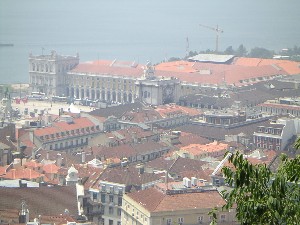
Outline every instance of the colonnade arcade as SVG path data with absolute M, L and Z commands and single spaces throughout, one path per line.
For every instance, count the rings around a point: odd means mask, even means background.
M 67 87 L 66 90 L 66 96 L 74 97 L 76 99 L 82 99 L 97 100 L 105 102 L 124 103 L 133 103 L 135 98 L 135 94 L 130 91 L 110 90 L 102 90 L 96 89 L 71 87 L 71 88 Z

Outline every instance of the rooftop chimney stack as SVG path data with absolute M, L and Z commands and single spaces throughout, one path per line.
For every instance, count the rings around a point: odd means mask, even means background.
M 57 155 L 56 161 L 56 165 L 59 167 L 63 166 L 62 165 L 62 156 L 59 152 Z

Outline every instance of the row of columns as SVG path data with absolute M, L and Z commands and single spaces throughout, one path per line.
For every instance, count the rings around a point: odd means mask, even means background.
M 120 92 L 113 90 L 98 90 L 83 88 L 82 89 L 76 88 L 71 88 L 67 87 L 66 91 L 66 95 L 72 97 L 74 97 L 78 99 L 88 99 L 92 100 L 109 101 L 117 102 L 122 103 L 134 103 L 135 96 L 133 93 L 129 92 L 123 92 L 125 91 Z

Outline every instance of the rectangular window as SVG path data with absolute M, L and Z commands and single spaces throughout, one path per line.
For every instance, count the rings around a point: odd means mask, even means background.
M 178 224 L 181 225 L 183 224 L 184 220 L 182 217 L 179 217 L 178 220 Z
M 166 225 L 171 225 L 172 223 L 172 219 L 167 219 L 166 221 Z
M 93 200 L 97 200 L 97 193 L 93 192 Z
M 101 194 L 101 202 L 104 203 L 105 203 L 105 194 Z
M 114 212 L 114 208 L 110 206 L 109 209 L 109 213 L 111 216 Z
M 114 202 L 114 196 L 113 195 L 109 195 L 109 202 Z
M 221 215 L 220 218 L 221 222 L 225 222 L 226 220 L 226 215 Z
M 119 207 L 117 210 L 118 216 L 121 216 L 121 209 Z
M 122 197 L 118 197 L 118 206 L 122 206 Z
M 203 216 L 199 216 L 198 219 L 198 224 L 202 224 L 203 222 Z

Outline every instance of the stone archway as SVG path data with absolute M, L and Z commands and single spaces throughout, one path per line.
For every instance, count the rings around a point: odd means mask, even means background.
M 103 89 L 101 92 L 101 100 L 104 101 L 105 101 L 105 91 Z
M 94 100 L 95 100 L 95 90 L 91 90 L 91 99 Z
M 121 103 L 122 101 L 122 96 L 120 92 L 119 92 L 117 96 L 117 102 Z
M 74 98 L 74 88 L 72 86 L 70 93 L 70 97 L 73 98 Z
M 123 93 L 123 100 L 126 104 L 127 102 L 127 93 Z
M 76 98 L 79 99 L 79 89 L 77 87 L 76 92 Z
M 96 92 L 96 99 L 100 100 L 100 91 L 98 89 Z
M 107 101 L 111 101 L 111 95 L 110 91 L 107 91 Z
M 88 88 L 86 91 L 86 98 L 88 98 L 89 100 L 90 96 L 90 92 Z
M 116 100 L 116 92 L 113 92 L 112 95 L 112 101 L 116 102 L 117 98 Z
M 66 89 L 66 96 L 69 96 L 70 92 L 70 90 L 68 86 Z
M 132 103 L 133 99 L 132 93 L 129 93 L 128 96 L 128 102 L 131 103 Z
M 84 89 L 81 89 L 81 99 L 84 99 L 85 98 Z

